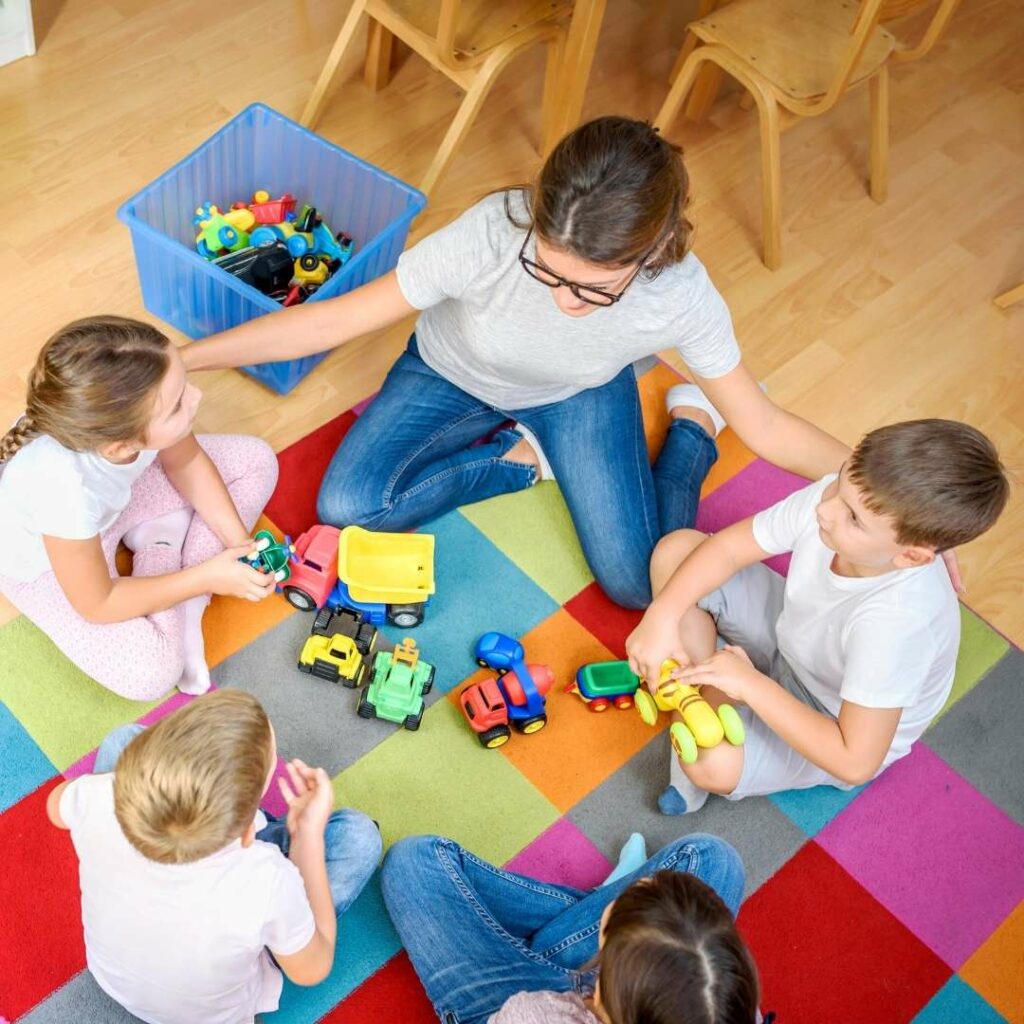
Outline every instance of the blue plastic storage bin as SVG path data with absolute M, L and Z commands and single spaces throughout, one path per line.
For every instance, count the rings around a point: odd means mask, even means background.
M 355 255 L 306 301 L 318 301 L 347 292 L 394 269 L 405 244 L 410 224 L 427 202 L 421 192 L 328 142 L 263 104 L 253 104 L 236 116 L 204 144 L 121 206 L 117 216 L 130 227 L 144 303 L 148 310 L 196 340 L 233 327 L 264 313 L 281 309 L 280 304 L 199 256 L 194 246 L 193 212 L 206 199 L 224 207 L 263 188 L 275 196 L 287 191 L 317 207 L 334 231 L 347 233 L 355 240 Z M 246 372 L 279 393 L 287 393 L 326 356 L 321 353 L 296 360 L 245 367 Z

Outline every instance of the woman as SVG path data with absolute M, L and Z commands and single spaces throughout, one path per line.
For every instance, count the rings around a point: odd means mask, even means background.
M 755 1024 L 760 987 L 753 961 L 732 920 L 744 891 L 742 861 L 730 845 L 710 835 L 692 834 L 676 840 L 634 871 L 589 892 L 545 883 L 484 863 L 451 840 L 433 836 L 409 837 L 392 846 L 382 869 L 382 888 L 388 911 L 442 1024 L 731 1024 Z
M 758 456 L 813 479 L 838 468 L 848 451 L 839 441 L 771 403 L 743 364 L 726 306 L 689 246 L 688 179 L 679 150 L 641 121 L 607 116 L 583 125 L 562 140 L 546 161 L 534 186 L 490 195 L 403 254 L 395 271 L 349 294 L 255 320 L 185 350 L 189 369 L 206 369 L 296 358 L 328 349 L 419 312 L 415 335 L 386 378 L 380 393 L 343 439 L 322 483 L 317 512 L 324 522 L 399 531 L 426 523 L 454 507 L 524 488 L 551 476 L 558 480 L 591 570 L 610 598 L 627 607 L 644 608 L 651 598 L 648 564 L 654 545 L 665 532 L 693 525 L 701 484 L 717 455 L 714 437 L 726 420 Z M 668 402 L 673 421 L 652 473 L 647 452 L 632 362 L 676 344 L 697 384 L 670 389 Z

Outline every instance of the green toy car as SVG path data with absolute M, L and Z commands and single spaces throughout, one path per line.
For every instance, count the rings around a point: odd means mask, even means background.
M 414 640 L 407 638 L 395 647 L 394 652 L 378 652 L 374 658 L 371 681 L 361 694 L 357 709 L 359 716 L 367 719 L 380 718 L 402 725 L 411 732 L 420 728 L 425 706 L 423 697 L 432 689 L 435 671 L 434 667 L 421 660 Z

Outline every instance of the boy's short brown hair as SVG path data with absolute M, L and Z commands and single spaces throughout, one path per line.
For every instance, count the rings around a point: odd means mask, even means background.
M 272 762 L 270 722 L 258 699 L 240 690 L 228 689 L 201 696 L 139 734 L 123 751 L 117 764 L 114 782 L 115 815 L 128 841 L 148 859 L 167 864 L 190 863 L 216 852 L 242 836 L 255 814 Z
M 1008 500 L 1009 484 L 995 447 L 985 435 L 965 423 L 941 419 L 923 419 L 884 426 L 867 434 L 857 445 L 847 465 L 848 475 L 868 509 L 893 521 L 898 543 L 932 548 L 939 552 L 966 543 L 988 530 L 998 518 Z

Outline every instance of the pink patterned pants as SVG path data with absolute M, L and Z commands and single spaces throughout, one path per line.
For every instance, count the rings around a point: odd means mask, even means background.
M 149 701 L 158 698 L 173 688 L 182 675 L 184 610 L 181 605 L 143 617 L 107 624 L 89 623 L 74 610 L 51 571 L 28 583 L 0 577 L 0 590 L 17 609 L 49 636 L 56 646 L 83 671 L 105 687 L 126 698 Z M 197 438 L 220 473 L 246 528 L 251 530 L 274 490 L 278 474 L 277 456 L 265 442 L 252 436 L 204 435 Z M 100 538 L 111 575 L 116 577 L 115 552 L 126 532 L 139 524 L 189 506 L 169 481 L 157 459 L 134 483 L 129 505 Z M 194 514 L 181 551 L 161 545 L 143 548 L 133 556 L 132 576 L 164 575 L 204 562 L 224 549 L 220 541 L 199 516 Z

